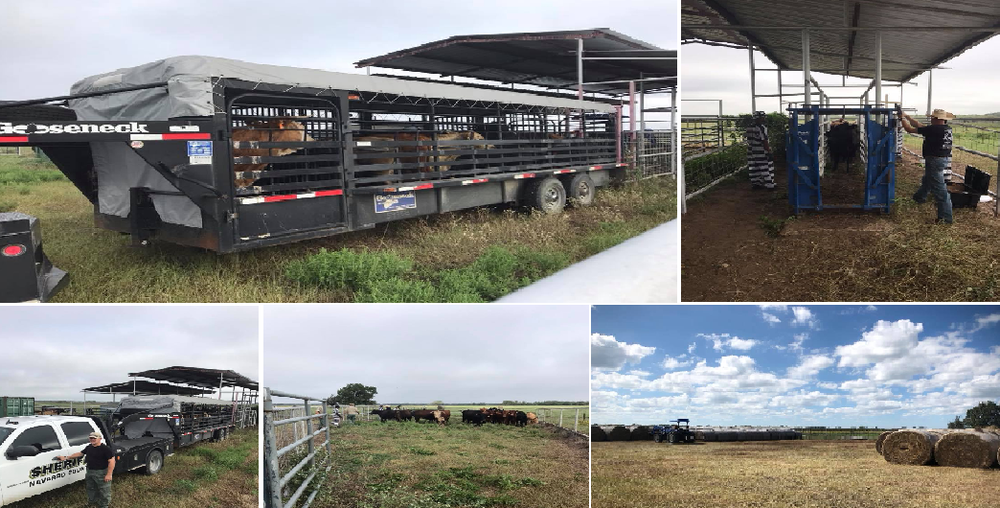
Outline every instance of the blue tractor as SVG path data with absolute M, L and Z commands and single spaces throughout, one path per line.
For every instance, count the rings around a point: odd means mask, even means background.
M 694 443 L 695 439 L 694 433 L 689 429 L 689 419 L 678 419 L 676 420 L 671 420 L 669 425 L 657 425 L 652 427 L 651 432 L 653 436 L 653 441 L 659 443 L 665 441 L 671 444 L 684 443 Z

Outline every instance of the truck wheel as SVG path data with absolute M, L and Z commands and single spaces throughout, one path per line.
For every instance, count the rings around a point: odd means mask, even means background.
M 663 442 L 662 441 L 662 435 L 660 434 L 654 434 L 653 438 L 654 442 L 659 443 Z
M 151 450 L 146 458 L 146 463 L 144 471 L 146 475 L 155 475 L 161 471 L 163 464 L 163 454 L 158 450 Z
M 567 198 L 570 203 L 575 206 L 588 206 L 593 203 L 596 188 L 592 179 L 587 173 L 574 174 L 567 182 L 566 185 Z
M 555 214 L 559 213 L 564 209 L 566 202 L 566 191 L 561 182 L 556 177 L 547 177 L 530 185 L 527 196 L 527 203 L 531 206 L 547 214 Z

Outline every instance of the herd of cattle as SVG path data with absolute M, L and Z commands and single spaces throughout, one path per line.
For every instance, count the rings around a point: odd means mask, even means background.
M 480 426 L 484 423 L 491 423 L 521 426 L 539 423 L 535 413 L 512 410 L 506 410 L 494 407 L 489 409 L 484 407 L 477 410 L 473 409 L 461 411 L 462 423 L 468 423 Z M 432 410 L 422 409 L 418 410 L 396 409 L 384 409 L 374 410 L 370 413 L 377 415 L 383 423 L 390 420 L 397 421 L 414 421 L 419 422 L 423 420 L 436 422 L 442 425 L 447 424 L 451 414 L 451 410 Z

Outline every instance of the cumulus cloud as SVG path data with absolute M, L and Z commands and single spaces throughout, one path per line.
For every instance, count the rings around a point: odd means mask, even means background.
M 838 367 L 861 367 L 882 361 L 900 358 L 906 355 L 910 349 L 916 346 L 919 333 L 923 330 L 923 324 L 915 323 L 907 319 L 893 322 L 879 320 L 872 329 L 863 333 L 861 340 L 849 345 L 839 346 L 835 349 L 836 355 L 840 357 Z
M 762 316 L 764 320 L 773 326 L 782 322 L 776 315 L 766 312 L 762 312 Z
M 868 312 L 872 312 L 877 311 L 878 308 L 874 305 L 869 305 L 865 307 L 865 310 Z
M 799 364 L 788 369 L 788 376 L 794 379 L 806 379 L 814 376 L 824 369 L 832 366 L 835 362 L 832 358 L 822 355 L 812 355 L 801 358 Z
M 816 328 L 819 324 L 817 319 L 812 311 L 805 307 L 797 306 L 791 308 L 794 318 L 791 325 L 800 326 L 807 326 L 810 328 Z
M 990 314 L 990 315 L 977 318 L 976 326 L 970 331 L 973 333 L 988 327 L 995 324 L 1000 323 L 1000 313 Z
M 726 344 L 730 347 L 734 349 L 743 350 L 748 350 L 758 343 L 758 341 L 751 339 L 741 339 L 737 337 L 732 337 Z
M 795 335 L 792 343 L 790 343 L 788 347 L 792 350 L 797 352 L 802 353 L 804 349 L 802 346 L 803 342 L 809 338 L 808 333 L 801 333 Z
M 692 364 L 691 360 L 682 361 L 677 358 L 666 356 L 661 365 L 664 369 L 671 370 L 689 366 Z
M 752 339 L 742 339 L 727 333 L 717 334 L 713 333 L 711 334 L 698 334 L 697 336 L 709 341 L 713 342 L 713 349 L 717 351 L 721 351 L 726 347 L 743 351 L 751 349 L 755 345 L 760 342 Z M 693 352 L 694 343 L 689 348 L 689 352 Z
M 721 351 L 724 341 L 728 339 L 731 335 L 727 333 L 719 334 L 712 333 L 710 334 L 699 333 L 697 336 L 713 343 L 713 348 L 717 351 Z
M 764 311 L 771 310 L 782 312 L 786 312 L 789 308 L 789 306 L 784 304 L 763 304 L 758 307 Z
M 631 344 L 617 341 L 614 336 L 591 333 L 591 366 L 595 369 L 620 370 L 626 363 L 637 364 L 646 356 L 653 354 L 657 348 L 643 346 L 639 344 Z
M 693 354 L 697 346 L 697 342 L 695 341 L 690 344 L 687 349 L 689 354 Z

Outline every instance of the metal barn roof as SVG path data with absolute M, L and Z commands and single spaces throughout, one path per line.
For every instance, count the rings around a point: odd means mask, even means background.
M 93 387 L 83 389 L 84 392 L 105 393 L 117 393 L 148 395 L 170 394 L 177 395 L 203 395 L 213 393 L 213 390 L 175 385 L 142 380 L 136 380 Z
M 257 389 L 258 383 L 232 370 L 205 369 L 193 367 L 174 366 L 166 368 L 150 370 L 134 373 L 129 373 L 129 376 L 142 377 L 175 383 L 181 383 L 208 388 L 218 388 L 220 385 L 226 387 L 232 386 Z
M 528 84 L 548 88 L 577 89 L 577 39 L 583 40 L 584 57 L 607 57 L 615 60 L 584 60 L 584 83 L 640 79 L 640 76 L 673 78 L 668 81 L 649 82 L 646 88 L 650 91 L 677 86 L 677 50 L 666 50 L 606 28 L 585 30 L 471 35 L 459 35 L 355 62 L 357 67 L 374 66 L 449 76 L 462 76 L 506 83 Z M 628 93 L 628 83 L 585 84 L 584 91 L 619 95 Z
M 794 29 L 773 30 L 777 27 L 810 28 L 810 66 L 812 71 L 866 78 L 875 77 L 876 28 L 882 28 L 882 80 L 904 82 L 959 55 L 966 50 L 992 37 L 1000 27 L 1000 2 L 985 0 L 942 1 L 938 0 L 847 0 L 843 2 L 831 2 L 827 0 L 769 0 L 765 2 L 741 0 L 681 0 L 682 41 L 741 46 L 754 45 L 781 69 L 802 70 L 802 32 Z M 862 31 L 832 30 L 845 27 L 862 27 Z M 707 24 L 714 28 L 697 28 Z

